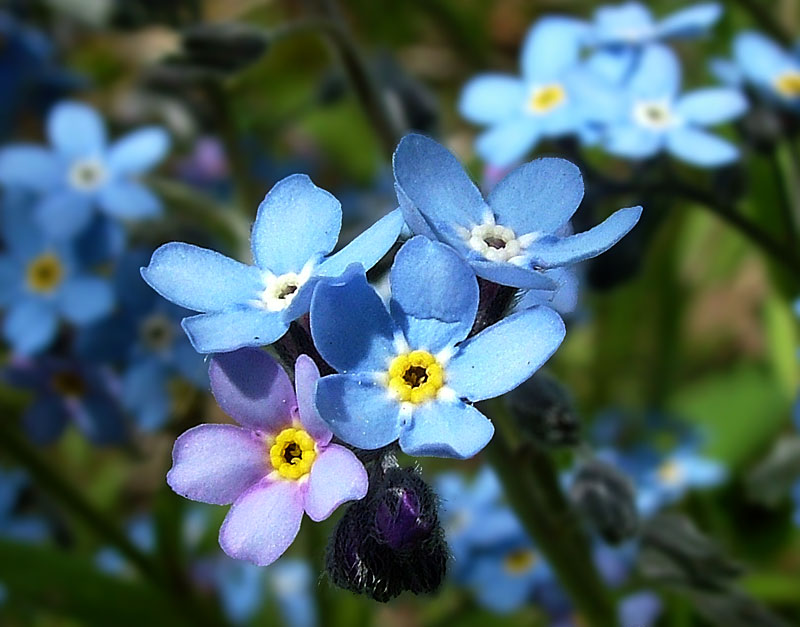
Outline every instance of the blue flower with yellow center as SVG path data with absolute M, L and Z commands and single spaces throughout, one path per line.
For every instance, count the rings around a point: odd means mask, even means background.
M 390 273 L 391 297 L 388 310 L 361 270 L 354 266 L 340 281 L 318 285 L 311 304 L 311 330 L 314 342 L 324 359 L 340 374 L 323 377 L 318 383 L 315 398 L 320 415 L 337 437 L 358 448 L 375 450 L 399 439 L 400 448 L 408 454 L 463 458 L 472 457 L 485 446 L 495 432 L 491 422 L 470 403 L 502 395 L 530 377 L 557 350 L 566 332 L 560 316 L 547 307 L 536 307 L 514 314 L 467 340 L 475 319 L 479 297 L 477 280 L 471 268 L 451 248 L 423 237 L 414 237 L 399 250 Z
M 789 109 L 800 112 L 800 57 L 796 51 L 786 51 L 773 41 L 760 33 L 751 30 L 738 34 L 734 42 L 734 57 L 736 68 L 741 73 L 741 77 L 774 102 Z

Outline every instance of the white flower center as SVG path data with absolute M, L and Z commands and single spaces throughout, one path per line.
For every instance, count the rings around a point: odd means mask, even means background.
M 508 262 L 520 256 L 530 239 L 527 235 L 519 238 L 512 229 L 492 223 L 485 223 L 474 227 L 465 234 L 469 247 L 479 253 L 487 260 L 498 262 Z
M 654 130 L 661 131 L 677 124 L 678 120 L 671 110 L 670 104 L 665 101 L 642 101 L 635 104 L 633 110 L 633 115 L 634 121 L 639 125 Z
M 261 293 L 257 304 L 268 311 L 280 311 L 287 308 L 301 288 L 309 280 L 314 264 L 309 261 L 300 273 L 290 272 L 280 275 L 275 275 L 269 272 L 265 272 L 263 277 L 265 288 Z
M 82 191 L 91 191 L 96 189 L 106 181 L 108 174 L 104 165 L 98 160 L 93 158 L 79 160 L 73 163 L 69 170 L 68 179 L 71 186 L 75 189 Z

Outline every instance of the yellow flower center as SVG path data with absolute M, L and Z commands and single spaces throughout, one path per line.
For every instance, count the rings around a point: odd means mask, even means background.
M 562 85 L 556 83 L 534 88 L 531 93 L 528 103 L 528 107 L 529 111 L 535 114 L 544 114 L 549 112 L 561 105 L 566 101 L 566 92 Z
M 774 85 L 775 89 L 783 96 L 787 98 L 796 98 L 800 97 L 800 72 L 792 70 L 782 74 L 775 80 Z
M 61 372 L 54 375 L 51 381 L 52 386 L 60 394 L 65 397 L 72 398 L 78 398 L 83 396 L 86 392 L 86 384 L 82 378 L 77 374 L 72 372 Z
M 388 387 L 395 395 L 398 400 L 418 404 L 434 398 L 444 384 L 444 371 L 442 366 L 431 353 L 423 350 L 415 350 L 395 357 L 389 368 L 388 375 Z
M 51 253 L 44 253 L 31 261 L 28 266 L 26 274 L 27 284 L 32 291 L 40 293 L 50 293 L 57 287 L 63 278 L 64 270 L 61 262 L 55 254 Z
M 680 464 L 673 460 L 668 460 L 661 465 L 658 469 L 658 476 L 662 483 L 669 485 L 674 485 L 680 482 L 683 476 L 683 470 Z
M 269 452 L 271 462 L 276 471 L 284 478 L 297 480 L 309 473 L 317 455 L 314 439 L 306 431 L 296 428 L 288 428 L 283 430 L 276 436 L 275 441 Z
M 528 549 L 518 549 L 509 553 L 504 560 L 504 566 L 507 572 L 516 575 L 529 571 L 537 561 L 536 553 L 532 550 Z

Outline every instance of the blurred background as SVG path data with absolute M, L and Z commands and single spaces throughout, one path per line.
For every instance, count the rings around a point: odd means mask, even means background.
M 0 399 L 0 624 L 12 626 L 153 625 L 581 625 L 581 620 L 530 543 L 493 527 L 494 513 L 511 513 L 483 455 L 467 461 L 416 460 L 443 500 L 441 518 L 454 558 L 442 589 L 424 596 L 403 595 L 385 605 L 336 588 L 323 575 L 324 546 L 337 518 L 304 526 L 291 551 L 272 567 L 258 568 L 226 558 L 216 541 L 225 508 L 189 503 L 165 484 L 174 437 L 199 422 L 228 421 L 209 394 L 204 359 L 193 352 L 177 323 L 188 313 L 165 303 L 141 281 L 138 270 L 161 243 L 182 240 L 245 259 L 251 222 L 263 194 L 288 173 L 303 172 L 341 201 L 345 217 L 341 245 L 396 206 L 389 158 L 399 136 L 411 129 L 431 135 L 451 149 L 485 188 L 503 174 L 483 163 L 473 145 L 481 130 L 459 114 L 459 98 L 467 81 L 484 72 L 518 73 L 520 47 L 531 24 L 553 12 L 591 20 L 600 2 L 585 0 L 82 0 L 10 0 L 0 3 L 0 143 L 46 145 L 48 111 L 65 99 L 89 104 L 102 116 L 111 140 L 152 124 L 166 129 L 172 141 L 161 162 L 141 174 L 161 213 L 96 212 L 55 269 L 40 254 L 46 234 L 30 219 L 44 171 L 13 172 L 28 186 L 3 185 L 0 306 L 5 314 Z M 596 543 L 593 558 L 619 603 L 631 600 L 631 621 L 621 625 L 799 625 L 800 616 L 800 417 L 792 413 L 798 389 L 798 233 L 779 208 L 800 206 L 800 114 L 752 95 L 748 115 L 718 132 L 741 148 L 742 158 L 731 166 L 708 171 L 663 158 L 635 162 L 611 156 L 597 146 L 547 139 L 526 155 L 560 155 L 580 163 L 588 196 L 575 218 L 576 230 L 586 230 L 619 207 L 642 204 L 646 213 L 633 233 L 609 253 L 580 267 L 579 305 L 567 314 L 568 338 L 543 372 L 507 402 L 512 414 L 542 428 L 529 435 L 553 450 L 571 497 L 598 519 L 580 488 L 603 490 L 604 475 L 583 464 L 590 450 L 626 472 L 636 488 L 642 532 L 631 542 Z M 734 38 L 744 30 L 757 30 L 791 52 L 800 28 L 800 1 L 724 0 L 721 18 L 702 37 L 668 42 L 682 60 L 685 90 L 724 81 L 712 60 L 731 60 Z M 45 287 L 60 271 L 95 281 L 55 313 L 19 309 L 21 281 Z M 676 0 L 644 3 L 659 18 L 691 4 Z M 517 598 L 497 600 L 507 586 L 522 586 Z M 788 264 L 765 252 L 777 240 Z M 616 531 L 627 524 L 614 509 L 610 526 Z M 378 280 L 389 259 L 369 275 Z

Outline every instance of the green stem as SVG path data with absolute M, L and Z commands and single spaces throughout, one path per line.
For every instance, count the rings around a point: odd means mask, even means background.
M 508 499 L 521 521 L 587 623 L 593 627 L 615 627 L 617 622 L 614 603 L 594 566 L 589 545 L 579 519 L 563 495 L 554 464 L 546 452 L 537 446 L 513 446 L 509 438 L 512 428 L 506 408 L 500 400 L 484 403 L 494 421 L 497 431 L 486 450 L 490 460 L 502 482 Z
M 778 146 L 776 147 L 769 159 L 772 170 L 776 188 L 779 196 L 781 216 L 783 220 L 783 227 L 785 231 L 784 241 L 792 245 L 796 240 L 795 236 L 797 225 L 794 214 L 794 208 L 792 194 L 787 177 L 781 162 L 781 157 Z

